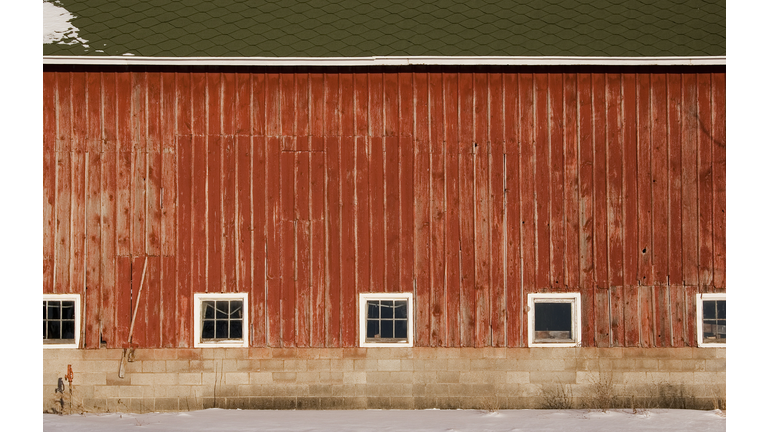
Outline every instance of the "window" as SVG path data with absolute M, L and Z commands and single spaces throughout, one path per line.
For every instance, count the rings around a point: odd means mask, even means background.
M 247 293 L 195 293 L 195 302 L 194 313 L 195 347 L 248 347 L 248 308 Z
M 569 347 L 580 345 L 580 293 L 538 293 L 528 295 L 528 347 L 564 346 Z
M 360 331 L 360 347 L 413 347 L 413 293 L 366 293 L 360 295 Z
M 699 294 L 697 297 L 697 309 L 698 345 L 701 347 L 724 347 L 726 344 L 726 299 L 725 294 Z
M 43 344 L 44 348 L 78 348 L 80 336 L 80 294 L 45 294 L 43 297 Z

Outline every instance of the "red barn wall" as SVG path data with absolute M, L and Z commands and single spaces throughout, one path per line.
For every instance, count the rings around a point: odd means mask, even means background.
M 133 306 L 145 264 L 147 270 L 133 338 L 138 347 L 192 347 L 192 299 L 195 292 L 249 292 L 252 347 L 349 347 L 357 345 L 357 293 L 414 291 L 417 346 L 526 346 L 526 294 L 534 292 L 581 292 L 583 346 L 695 346 L 695 293 L 725 291 L 725 68 L 541 68 L 237 69 L 68 68 L 44 67 L 44 202 L 43 293 L 83 293 L 85 348 L 122 347 L 127 341 Z

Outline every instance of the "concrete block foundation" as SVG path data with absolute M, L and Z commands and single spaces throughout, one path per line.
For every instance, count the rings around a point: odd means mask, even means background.
M 122 379 L 118 375 L 123 350 L 44 350 L 43 391 L 43 411 L 71 413 L 88 412 L 154 412 L 195 410 L 214 407 L 233 409 L 460 409 L 583 408 L 650 408 L 725 409 L 725 348 L 340 348 L 336 349 L 280 348 L 141 349 L 137 347 Z M 66 377 L 69 366 L 73 372 L 71 385 Z

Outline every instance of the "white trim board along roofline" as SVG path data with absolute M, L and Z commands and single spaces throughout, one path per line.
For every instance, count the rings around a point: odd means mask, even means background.
M 124 55 L 122 56 L 43 56 L 43 65 L 117 65 L 124 66 L 133 65 L 156 66 L 397 66 L 420 65 L 507 65 L 530 66 L 565 65 L 640 66 L 681 66 L 726 65 L 726 56 L 678 57 L 578 57 L 574 56 L 550 57 L 532 57 L 429 56 L 336 57 L 153 57 Z

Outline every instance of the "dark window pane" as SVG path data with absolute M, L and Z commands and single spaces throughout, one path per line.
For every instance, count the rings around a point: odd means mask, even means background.
M 214 318 L 215 314 L 215 306 L 214 302 L 210 301 L 204 301 L 202 302 L 203 314 L 203 318 L 207 319 L 211 319 Z
M 216 304 L 216 318 L 227 318 L 229 314 L 229 302 L 227 301 L 217 301 Z
M 395 301 L 395 317 L 398 318 L 407 318 L 407 301 Z
M 703 318 L 706 319 L 715 319 L 716 317 L 716 308 L 715 301 L 703 301 Z
M 389 339 L 394 337 L 393 328 L 393 321 L 383 321 L 382 319 L 381 326 L 381 337 Z
M 535 303 L 535 331 L 566 331 L 570 332 L 572 323 L 571 314 L 571 303 Z
M 43 321 L 43 339 L 46 339 L 47 337 L 47 322 L 45 321 Z
M 47 302 L 45 301 L 43 301 L 43 318 L 44 320 L 47 319 Z
M 62 339 L 74 339 L 75 335 L 75 322 L 73 321 L 62 321 Z
M 242 330 L 242 321 L 238 320 L 234 320 L 230 322 L 230 333 L 229 337 L 233 339 L 240 339 L 243 337 Z
M 214 338 L 215 334 L 214 333 L 214 321 L 205 320 L 207 321 L 203 321 L 203 324 L 201 336 L 204 339 L 210 339 Z
M 367 320 L 367 326 L 366 337 L 369 338 L 375 338 L 379 337 L 379 324 L 378 320 Z
M 720 319 L 725 319 L 726 317 L 726 303 L 723 299 L 723 301 L 717 301 L 716 304 L 717 318 Z
M 61 302 L 59 301 L 49 301 L 48 304 L 48 319 L 59 319 L 61 318 L 60 307 Z
M 378 301 L 369 301 L 367 302 L 368 308 L 368 318 L 379 318 L 379 306 Z
M 230 318 L 233 319 L 237 319 L 242 318 L 242 316 L 243 302 L 238 300 L 236 301 L 231 301 L 230 304 Z
M 58 321 L 49 321 L 47 322 L 48 326 L 48 339 L 60 339 L 61 337 L 61 331 L 60 322 Z
M 75 306 L 74 301 L 63 301 L 62 304 L 62 318 L 65 319 L 73 319 L 75 318 L 75 314 L 74 307 Z
M 407 321 L 405 320 L 396 320 L 395 323 L 395 338 L 402 339 L 407 339 L 408 334 L 407 333 L 408 329 L 407 328 Z
M 224 339 L 228 338 L 228 321 L 216 321 L 216 338 L 219 339 Z
M 381 317 L 384 318 L 393 318 L 393 310 L 394 302 L 392 301 L 381 301 Z

